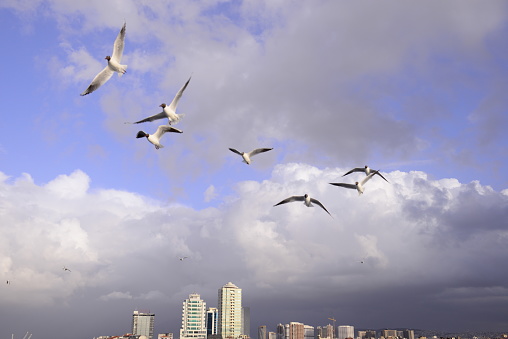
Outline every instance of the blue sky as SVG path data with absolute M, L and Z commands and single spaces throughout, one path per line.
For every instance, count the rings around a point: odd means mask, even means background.
M 229 281 L 242 288 L 252 316 L 253 336 L 256 326 L 298 321 L 315 326 L 326 325 L 331 314 L 342 324 L 374 328 L 393 327 L 506 330 L 507 275 L 500 269 L 508 257 L 508 206 L 507 70 L 506 60 L 507 6 L 503 1 L 465 2 L 279 1 L 97 1 L 31 0 L 0 2 L 2 121 L 0 125 L 0 277 L 13 283 L 0 291 L 0 302 L 13 312 L 1 311 L 0 336 L 30 331 L 42 338 L 66 337 L 52 332 L 54 321 L 45 313 L 60 312 L 86 337 L 121 334 L 129 330 L 131 312 L 137 307 L 157 312 L 156 331 L 179 333 L 181 302 L 191 293 L 198 292 L 210 307 L 216 304 L 217 289 Z M 159 112 L 161 102 L 169 103 L 188 78 L 193 76 L 177 108 L 186 117 L 175 126 L 185 132 L 162 137 L 162 150 L 135 136 L 139 129 L 152 134 L 162 121 L 136 125 L 126 124 Z M 103 67 L 124 20 L 127 24 L 123 63 L 129 66 L 124 77 L 113 76 L 104 86 L 84 98 L 79 95 Z M 362 179 L 360 174 L 341 177 L 348 169 L 366 165 L 382 171 L 390 183 L 372 178 L 363 195 L 327 184 Z M 306 193 L 320 200 L 334 216 L 296 203 L 272 207 L 284 198 Z M 249 167 L 229 147 L 244 151 L 271 146 L 275 150 L 256 156 Z M 393 312 L 363 312 L 375 300 L 374 306 L 394 302 Z M 93 310 L 93 329 L 79 322 L 83 312 Z M 270 310 L 282 302 L 290 306 L 272 314 Z M 184 265 L 175 258 L 182 255 L 191 257 Z M 60 271 L 64 265 L 73 269 L 72 276 Z

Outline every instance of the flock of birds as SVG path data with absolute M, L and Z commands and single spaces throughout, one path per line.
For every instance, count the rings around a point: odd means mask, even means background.
M 191 76 L 177 93 L 169 105 L 161 103 L 162 112 L 153 115 L 135 122 L 125 124 L 138 124 L 167 118 L 168 124 L 158 126 L 154 134 L 149 134 L 141 130 L 137 133 L 136 138 L 145 138 L 158 149 L 164 147 L 160 142 L 163 135 L 168 132 L 177 133 L 183 133 L 183 131 L 172 126 L 180 121 L 185 114 L 176 114 L 178 103 L 181 98 L 191 79 Z M 110 79 L 115 72 L 120 76 L 126 73 L 127 65 L 121 65 L 121 59 L 123 54 L 126 29 L 126 24 L 125 22 L 114 42 L 113 52 L 111 56 L 106 56 L 107 64 L 105 68 L 97 74 L 85 91 L 81 95 L 87 95 L 95 91 Z M 332 185 L 357 190 L 359 195 L 363 194 L 365 188 L 364 186 L 373 176 L 377 175 L 388 182 L 388 180 L 377 170 L 372 170 L 369 166 L 354 168 L 343 175 L 345 176 L 355 172 L 362 172 L 366 175 L 363 179 L 352 184 L 348 183 L 329 183 Z M 320 201 L 306 194 L 302 196 L 292 196 L 285 199 L 274 205 L 275 206 L 297 201 L 301 201 L 308 207 L 312 207 L 314 204 L 319 206 L 331 216 L 330 213 Z M 253 156 L 270 151 L 274 148 L 261 148 L 255 149 L 249 152 L 241 152 L 233 148 L 229 148 L 229 150 L 241 156 L 244 163 L 250 164 Z

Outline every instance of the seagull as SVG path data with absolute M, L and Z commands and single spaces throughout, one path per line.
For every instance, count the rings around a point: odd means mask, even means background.
M 275 205 L 273 207 L 283 204 L 296 201 L 303 201 L 306 206 L 309 207 L 313 207 L 312 203 L 314 203 L 318 205 L 323 209 L 331 216 L 331 215 L 321 202 L 316 199 L 312 198 L 307 194 L 303 195 L 305 196 L 293 196 L 283 200 Z
M 179 257 L 179 260 L 182 261 L 184 261 L 182 260 L 189 258 L 186 256 L 182 257 Z
M 64 266 L 62 269 L 65 271 L 71 272 L 71 270 Z
M 137 134 L 136 138 L 141 138 L 146 137 L 148 141 L 154 145 L 156 149 L 158 149 L 163 147 L 165 147 L 159 143 L 160 139 L 163 135 L 164 133 L 169 132 L 182 133 L 184 132 L 180 130 L 175 128 L 168 125 L 160 125 L 155 133 L 151 135 L 146 133 L 143 131 L 139 131 Z
M 137 124 L 167 118 L 169 122 L 169 125 L 177 123 L 183 118 L 184 114 L 176 114 L 177 105 L 183 93 L 192 78 L 190 77 L 181 89 L 177 93 L 169 106 L 164 103 L 158 106 L 163 108 L 163 112 L 153 115 L 149 117 L 133 123 L 133 124 Z
M 7 285 L 10 285 L 10 281 L 8 279 L 6 282 Z
M 342 176 L 345 176 L 354 172 L 363 172 L 367 175 L 368 175 L 373 172 L 374 172 L 369 166 L 365 165 L 365 167 L 361 168 L 362 167 L 355 168 L 349 171 Z M 379 171 L 375 171 L 376 173 L 377 174 L 386 181 L 388 182 L 388 181 Z
M 124 48 L 124 43 L 126 27 L 126 23 L 125 22 L 118 35 L 115 40 L 113 50 L 112 56 L 106 56 L 105 58 L 108 63 L 106 67 L 99 73 L 96 76 L 86 90 L 79 95 L 84 96 L 91 93 L 96 90 L 110 79 L 114 73 L 114 72 L 118 72 L 119 77 L 126 73 L 127 65 L 122 65 L 120 64 Z
M 363 194 L 365 188 L 362 186 L 376 174 L 378 174 L 378 171 L 371 171 L 371 173 L 365 177 L 362 181 L 358 182 L 355 182 L 355 184 L 339 183 L 329 183 L 332 185 L 343 187 L 351 189 L 355 189 L 358 191 L 359 195 Z
M 274 148 L 259 148 L 247 153 L 245 152 L 239 152 L 238 150 L 231 148 L 228 149 L 233 152 L 242 156 L 243 160 L 243 162 L 249 165 L 251 162 L 251 157 L 260 153 L 266 152 L 271 150 Z

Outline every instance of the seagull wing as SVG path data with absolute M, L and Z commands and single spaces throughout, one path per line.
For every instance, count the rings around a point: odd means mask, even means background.
M 126 28 L 126 23 L 124 23 L 124 24 L 118 35 L 115 40 L 112 54 L 111 58 L 115 60 L 119 63 L 120 63 L 123 53 L 124 47 L 124 43 Z
M 229 150 L 239 155 L 242 155 L 242 153 L 237 150 L 233 148 L 229 148 Z
M 266 152 L 271 150 L 274 148 L 258 148 L 260 149 L 256 149 L 250 152 L 249 153 L 249 157 L 256 155 L 260 153 Z
M 329 212 L 320 201 L 316 200 L 318 199 L 311 198 L 310 200 L 311 202 L 316 204 L 320 206 L 323 209 L 331 216 L 331 214 Z
M 368 181 L 376 174 L 378 174 L 378 171 L 374 171 L 372 172 L 361 181 L 361 185 L 363 185 Z
M 329 183 L 332 185 L 343 187 L 351 189 L 357 189 L 356 185 L 352 184 L 342 183 Z
M 167 118 L 167 116 L 164 111 L 160 113 L 156 114 L 141 120 L 133 123 L 133 124 L 137 124 L 146 122 L 150 122 L 156 120 Z
M 169 107 L 173 112 L 176 112 L 176 109 L 179 101 L 184 91 L 189 83 L 191 79 L 191 76 L 184 85 L 177 93 L 174 98 Z
M 99 73 L 98 73 L 86 90 L 82 93 L 79 95 L 83 96 L 91 93 L 96 90 L 105 83 L 111 78 L 114 72 L 107 66 Z
M 351 170 L 344 174 L 343 176 L 345 176 L 354 172 L 365 172 L 365 169 L 363 168 L 355 168 Z
M 387 183 L 388 181 L 379 171 L 375 171 L 375 174 L 379 175 L 379 176 L 385 180 Z
M 305 200 L 304 196 L 293 196 L 283 200 L 275 205 L 273 206 L 276 206 L 287 203 L 297 201 L 303 201 Z
M 156 137 L 160 139 L 164 133 L 169 132 L 182 133 L 184 132 L 180 130 L 168 125 L 160 125 L 157 129 L 157 130 L 154 134 Z

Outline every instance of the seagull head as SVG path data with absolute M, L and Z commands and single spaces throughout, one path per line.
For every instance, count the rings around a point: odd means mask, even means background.
M 136 136 L 136 138 L 140 138 L 147 137 L 150 135 L 148 134 L 143 131 L 139 131 Z
M 165 102 L 164 104 L 163 102 L 159 107 L 165 108 L 166 106 Z
M 110 56 L 106 56 L 105 59 L 109 61 L 108 62 L 112 59 L 111 58 Z
M 304 197 L 306 200 L 308 198 L 308 194 L 305 194 Z
M 355 182 L 355 185 L 358 186 L 359 184 L 359 182 Z

